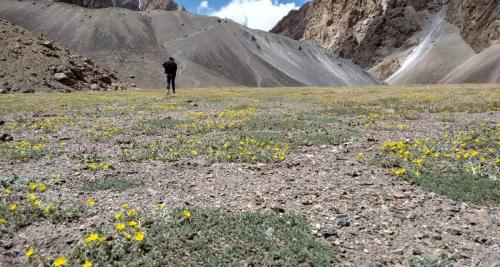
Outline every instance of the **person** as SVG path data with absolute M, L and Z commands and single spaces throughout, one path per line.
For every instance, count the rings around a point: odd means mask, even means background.
M 177 65 L 173 57 L 170 57 L 168 62 L 163 63 L 164 70 L 167 77 L 167 91 L 169 94 L 170 90 L 170 85 L 172 85 L 172 89 L 174 94 L 175 92 L 175 80 L 177 68 Z

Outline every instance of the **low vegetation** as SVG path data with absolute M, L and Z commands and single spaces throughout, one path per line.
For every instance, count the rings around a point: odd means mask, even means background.
M 330 265 L 335 257 L 332 247 L 310 235 L 309 222 L 301 215 L 293 212 L 282 214 L 263 212 L 231 212 L 214 208 L 174 207 L 167 202 L 153 203 L 139 207 L 111 207 L 110 203 L 127 202 L 128 192 L 158 194 L 159 186 L 149 183 L 149 167 L 159 165 L 169 169 L 174 164 L 211 164 L 268 167 L 287 165 L 295 156 L 310 156 L 302 151 L 307 148 L 326 148 L 334 154 L 338 145 L 357 144 L 356 150 L 339 156 L 338 160 L 362 162 L 366 168 L 381 169 L 386 177 L 397 177 L 454 200 L 485 205 L 498 205 L 500 201 L 499 169 L 500 165 L 499 137 L 500 91 L 496 85 L 462 85 L 464 86 L 380 87 L 325 89 L 321 88 L 227 89 L 182 90 L 176 95 L 167 95 L 161 90 L 58 94 L 10 95 L 0 96 L 0 133 L 13 137 L 0 144 L 0 235 L 26 250 L 20 264 L 66 266 L 99 266 L 116 264 L 127 266 L 203 265 L 310 265 L 319 266 Z M 65 249 L 35 241 L 22 241 L 14 237 L 21 232 L 39 228 L 48 229 L 46 225 L 81 231 L 81 239 Z M 428 266 L 422 262 L 435 262 L 434 257 L 413 259 L 413 266 Z M 188 187 L 189 181 L 183 181 L 182 187 Z

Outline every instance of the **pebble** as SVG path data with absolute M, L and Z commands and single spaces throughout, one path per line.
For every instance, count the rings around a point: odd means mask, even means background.
M 347 227 L 351 224 L 350 223 L 349 219 L 347 215 L 337 215 L 336 218 L 336 225 L 342 227 Z

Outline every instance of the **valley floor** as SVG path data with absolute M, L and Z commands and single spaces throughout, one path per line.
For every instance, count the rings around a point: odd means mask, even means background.
M 0 203 L 0 261 L 2 265 L 51 264 L 56 258 L 74 265 L 90 262 L 127 265 L 160 264 L 159 258 L 174 257 L 170 262 L 199 265 L 234 264 L 278 265 L 321 264 L 328 262 L 341 266 L 430 266 L 436 262 L 462 266 L 500 263 L 500 194 L 499 169 L 500 85 L 486 85 L 387 86 L 350 88 L 277 88 L 179 89 L 175 96 L 160 90 L 139 90 L 61 94 L 33 94 L 0 96 Z M 243 214 L 264 214 L 268 219 L 232 217 L 234 230 L 213 235 L 217 224 L 232 228 L 220 221 L 204 224 L 214 211 L 222 217 Z M 289 233 L 295 224 L 289 214 L 304 216 L 308 223 L 301 231 L 311 232 L 315 239 Z M 178 254 L 166 255 L 156 250 L 161 235 L 168 235 Z M 155 219 L 168 221 L 174 230 L 155 230 Z M 119 239 L 128 230 L 136 242 Z M 234 235 L 252 235 L 255 227 L 255 242 Z M 234 257 L 212 259 L 210 254 L 234 255 Z M 205 241 L 203 250 L 195 245 Z M 266 225 L 262 231 L 255 225 Z

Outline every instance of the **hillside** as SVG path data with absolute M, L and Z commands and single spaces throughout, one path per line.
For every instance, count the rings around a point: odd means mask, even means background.
M 395 1 L 390 0 L 364 1 L 337 1 L 315 0 L 305 4 L 300 10 L 291 12 L 276 25 L 271 31 L 299 40 L 312 40 L 343 57 L 351 59 L 381 80 L 386 80 L 390 83 L 437 83 L 452 70 L 465 62 L 469 58 L 489 47 L 499 39 L 500 33 L 500 3 L 496 0 L 466 1 L 453 0 L 449 1 L 433 0 Z M 494 73 L 480 77 L 497 77 Z M 498 80 L 481 80 L 481 82 L 494 82 Z M 457 80 L 447 80 L 451 82 L 460 82 Z
M 155 10 L 175 11 L 176 10 L 184 10 L 183 6 L 179 6 L 172 0 L 55 0 L 52 2 L 61 2 L 78 5 L 83 7 L 92 8 L 103 8 L 116 7 L 129 9 L 138 11 Z
M 46 39 L 41 35 L 32 33 L 25 29 L 0 19 L 0 47 L 3 47 L 0 51 L 0 93 L 20 92 L 24 93 L 43 92 L 67 92 L 85 90 L 107 90 L 123 87 L 118 82 L 115 74 L 102 69 L 97 66 L 89 59 L 77 54 L 62 46 Z
M 366 84 L 377 84 L 376 80 L 359 67 L 309 42 L 300 42 L 278 35 L 249 29 L 230 21 L 225 21 L 218 18 L 192 15 L 185 12 L 147 11 L 136 11 L 118 8 L 89 9 L 67 4 L 20 2 L 13 0 L 8 0 L 0 2 L 0 16 L 35 32 L 39 32 L 90 58 L 102 66 L 117 71 L 119 77 L 123 78 L 134 77 L 134 82 L 140 87 L 161 87 L 165 82 L 161 63 L 170 56 L 174 56 L 179 65 L 178 81 L 179 87 L 257 86 L 340 86 Z

